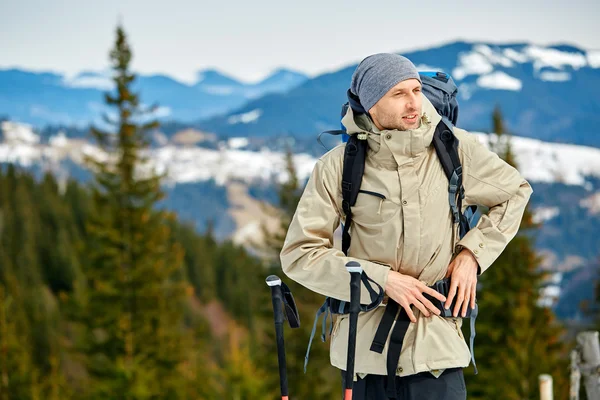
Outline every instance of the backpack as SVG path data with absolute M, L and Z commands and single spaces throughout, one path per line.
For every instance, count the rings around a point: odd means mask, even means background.
M 454 134 L 454 127 L 458 119 L 458 104 L 457 97 L 458 89 L 451 76 L 443 72 L 420 72 L 423 93 L 429 100 L 442 118 L 435 131 L 432 142 L 449 183 L 448 196 L 453 222 L 459 225 L 459 235 L 461 240 L 470 229 L 476 225 L 481 213 L 478 206 L 469 206 L 462 212 L 462 201 L 464 197 L 464 189 L 462 183 L 462 167 L 458 152 L 458 139 Z M 345 217 L 342 236 L 342 251 L 347 257 L 351 242 L 350 229 L 352 222 L 352 208 L 355 204 L 359 193 L 364 171 L 367 149 L 367 135 L 360 134 L 348 135 L 342 123 L 341 130 L 325 131 L 320 136 L 325 133 L 341 136 L 346 143 L 342 174 L 342 206 Z M 305 373 L 309 353 L 319 317 L 324 314 L 321 339 L 324 343 L 326 335 L 326 321 L 329 314 L 349 314 L 349 302 L 328 297 L 317 312 L 307 350 L 304 367 Z M 370 311 L 379 306 L 383 299 L 383 288 L 363 274 L 363 282 L 371 295 L 371 304 L 361 306 L 361 312 Z M 341 117 L 345 116 L 349 106 L 355 114 L 368 114 L 357 97 L 349 89 L 347 93 L 348 101 L 342 106 Z M 378 286 L 377 292 L 371 287 L 369 281 Z M 381 352 L 384 343 L 379 339 L 381 349 L 375 350 Z M 472 324 L 471 330 L 473 342 L 474 328 Z M 331 323 L 330 334 L 333 327 Z M 389 325 L 392 321 L 386 321 Z

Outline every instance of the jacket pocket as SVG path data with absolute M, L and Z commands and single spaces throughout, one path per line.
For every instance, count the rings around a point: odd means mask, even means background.
M 352 208 L 353 220 L 356 224 L 366 228 L 376 228 L 388 222 L 400 211 L 400 206 L 388 199 L 384 194 L 378 191 L 365 189 L 359 192 L 356 203 Z

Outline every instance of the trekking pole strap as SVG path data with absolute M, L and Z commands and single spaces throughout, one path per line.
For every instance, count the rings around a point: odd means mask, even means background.
M 287 285 L 282 282 L 281 285 L 282 298 L 286 314 L 285 314 L 289 324 L 292 329 L 299 328 L 300 326 L 300 318 L 298 310 L 293 296 L 291 291 Z

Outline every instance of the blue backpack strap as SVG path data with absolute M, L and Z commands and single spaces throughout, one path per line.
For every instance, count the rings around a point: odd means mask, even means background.
M 305 374 L 308 362 L 310 349 L 315 335 L 317 326 L 318 320 L 322 313 L 326 313 L 329 309 L 329 304 L 330 298 L 327 298 L 323 304 L 318 310 L 316 314 L 309 340 L 307 351 L 305 355 L 304 368 L 304 372 Z M 326 320 L 327 314 L 325 315 L 324 321 Z
M 469 344 L 471 355 L 471 360 L 473 364 L 474 368 L 475 376 L 476 374 L 477 376 L 478 372 L 476 365 L 474 351 L 474 341 L 476 333 L 475 330 L 475 323 L 478 313 L 478 304 L 475 304 L 475 308 L 471 311 L 470 320 L 470 339 Z

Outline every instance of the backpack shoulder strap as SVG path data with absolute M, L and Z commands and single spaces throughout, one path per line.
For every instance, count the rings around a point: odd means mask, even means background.
M 348 139 L 345 148 L 343 164 L 342 181 L 342 194 L 343 198 L 342 205 L 343 210 L 346 217 L 342 237 L 342 250 L 346 256 L 350 246 L 350 238 L 349 231 L 352 220 L 352 216 L 351 207 L 355 205 L 360 188 L 364 172 L 367 146 L 367 141 L 363 139 L 359 139 L 357 135 L 351 135 Z
M 464 237 L 470 228 L 469 220 L 462 214 L 462 201 L 464 197 L 464 188 L 462 184 L 462 167 L 458 152 L 459 139 L 453 134 L 452 124 L 444 118 L 443 118 L 436 128 L 433 138 L 433 144 L 446 176 L 449 182 L 448 196 L 453 218 L 453 222 L 459 224 L 460 238 Z

